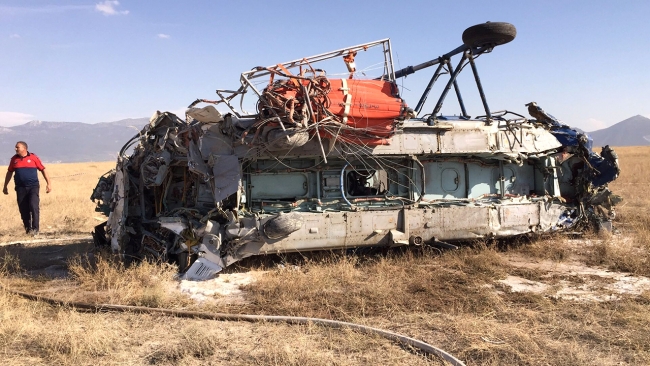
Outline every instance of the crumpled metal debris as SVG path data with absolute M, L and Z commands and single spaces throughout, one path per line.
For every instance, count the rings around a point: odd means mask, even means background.
M 93 234 L 98 245 L 110 244 L 113 251 L 123 256 L 126 262 L 145 259 L 176 262 L 186 278 L 205 279 L 244 257 L 261 254 L 371 246 L 422 245 L 464 240 L 591 227 L 610 229 L 617 197 L 606 188 L 619 174 L 616 154 L 607 146 L 598 154 L 592 151 L 590 138 L 544 112 L 534 103 L 529 104 L 534 120 L 509 111 L 491 112 L 473 119 L 466 115 L 460 98 L 463 116 L 423 115 L 407 107 L 398 92 L 394 72 L 389 40 L 383 40 L 268 67 L 258 67 L 242 74 L 242 87 L 237 91 L 218 90 L 219 101 L 200 99 L 190 105 L 184 120 L 169 112 L 156 112 L 145 127 L 122 150 L 115 169 L 101 178 L 91 197 L 109 218 Z M 385 62 L 376 80 L 336 79 L 313 67 L 314 63 L 347 56 L 345 75 L 358 76 L 360 53 L 377 46 Z M 232 100 L 251 91 L 258 96 L 256 113 L 248 114 L 233 107 Z M 492 47 L 473 48 L 465 45 L 444 56 L 463 53 L 462 66 L 473 61 L 473 55 L 491 51 Z M 211 104 L 224 103 L 232 112 L 223 115 Z M 257 78 L 270 78 L 266 87 L 259 92 Z M 448 88 L 454 86 L 459 67 L 452 73 Z M 127 147 L 135 145 L 132 155 L 127 155 Z M 353 52 L 355 67 L 348 68 Z M 451 66 L 444 57 L 436 61 Z M 196 107 L 201 102 L 212 105 Z

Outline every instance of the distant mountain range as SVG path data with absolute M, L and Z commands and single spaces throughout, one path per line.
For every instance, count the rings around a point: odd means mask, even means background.
M 588 133 L 594 139 L 594 146 L 603 146 L 607 145 L 614 146 L 641 146 L 650 145 L 650 119 L 640 115 L 635 116 L 617 123 L 607 128 Z
M 11 127 L 0 127 L 0 159 L 4 156 L 5 162 L 0 160 L 0 165 L 6 165 L 13 153 L 16 141 L 23 140 L 28 143 L 30 151 L 36 153 L 44 163 L 63 162 L 75 162 L 108 161 L 115 160 L 118 152 L 127 141 L 141 130 L 148 121 L 148 118 L 137 118 L 103 123 L 91 124 L 76 122 L 50 122 L 32 121 L 22 125 Z M 642 116 L 638 115 L 627 119 L 607 128 L 589 133 L 594 141 L 594 146 L 635 146 L 650 145 L 650 119 Z
M 136 118 L 117 121 L 92 124 L 77 122 L 51 122 L 31 121 L 22 125 L 10 127 L 0 127 L 0 159 L 4 156 L 4 162 L 0 160 L 0 165 L 6 165 L 14 152 L 15 143 L 20 140 L 27 142 L 30 151 L 38 155 L 44 163 L 106 161 L 115 160 L 119 151 L 126 142 L 140 131 L 149 120 L 148 118 Z

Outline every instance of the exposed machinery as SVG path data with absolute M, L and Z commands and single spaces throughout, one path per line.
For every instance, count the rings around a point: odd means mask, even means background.
M 394 71 L 390 40 L 385 39 L 266 67 L 256 67 L 241 74 L 241 87 L 236 90 L 217 90 L 218 100 L 199 99 L 189 106 L 184 120 L 169 112 L 154 114 L 149 123 L 120 152 L 115 170 L 102 177 L 91 198 L 98 201 L 98 209 L 109 217 L 94 233 L 97 244 L 108 244 L 127 261 L 148 257 L 159 260 L 176 260 L 188 278 L 206 278 L 240 259 L 260 254 L 376 246 L 437 244 L 488 237 L 504 237 L 535 232 L 610 227 L 617 198 L 606 187 L 619 173 L 616 154 L 605 146 L 599 155 L 591 150 L 591 138 L 567 126 L 532 103 L 527 105 L 531 118 L 509 111 L 490 111 L 475 64 L 476 58 L 515 38 L 515 27 L 507 23 L 484 23 L 466 29 L 461 46 L 431 61 Z M 437 67 L 415 108 L 410 108 L 401 97 L 395 80 L 430 66 Z M 469 64 L 483 105 L 482 116 L 472 117 L 467 113 L 458 83 L 458 74 Z M 441 75 L 450 76 L 431 114 L 422 113 L 428 94 Z M 374 50 L 380 57 L 378 76 L 367 77 L 367 70 L 357 70 L 357 59 Z M 453 89 L 459 103 L 459 116 L 444 116 L 439 113 L 448 94 Z M 344 73 L 331 75 L 324 70 L 335 64 L 345 65 Z M 245 101 L 254 98 L 256 112 L 244 112 Z M 224 115 L 212 105 L 221 103 L 230 110 Z M 461 59 L 452 66 L 455 55 Z

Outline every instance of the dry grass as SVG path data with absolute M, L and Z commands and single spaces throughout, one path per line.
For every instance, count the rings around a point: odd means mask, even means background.
M 625 147 L 616 149 L 619 156 L 622 175 L 610 186 L 613 191 L 623 197 L 624 201 L 617 209 L 617 225 L 626 240 L 622 241 L 620 237 L 605 236 L 602 241 L 595 245 L 591 254 L 592 262 L 605 265 L 612 269 L 650 276 L 650 197 L 647 193 L 650 186 L 650 163 L 647 159 L 650 155 L 650 146 L 642 147 Z
M 95 162 L 91 163 L 46 164 L 46 168 L 51 179 L 53 191 L 49 194 L 45 194 L 45 181 L 39 172 L 39 178 L 41 182 L 40 199 L 40 232 L 48 237 L 57 237 L 62 235 L 83 234 L 88 235 L 97 224 L 104 219 L 102 214 L 94 211 L 95 205 L 89 199 L 99 177 L 114 167 L 115 162 Z M 0 223 L 0 242 L 26 239 L 16 200 L 13 178 L 9 185 L 9 195 L 0 194 L 0 215 L 3 219 Z M 3 180 L 6 166 L 0 166 Z
M 335 332 L 314 326 L 291 326 L 279 324 L 257 324 L 233 322 L 212 322 L 137 314 L 95 314 L 79 313 L 69 309 L 52 308 L 41 303 L 27 301 L 4 293 L 0 293 L 0 355 L 5 365 L 95 365 L 99 364 L 154 365 L 293 365 L 317 364 L 348 365 L 378 364 L 441 365 L 438 360 L 430 360 L 412 354 L 385 340 L 349 332 Z
M 438 257 L 409 251 L 358 263 L 356 257 L 336 257 L 330 260 L 306 263 L 294 271 L 276 271 L 249 287 L 251 304 L 240 311 L 344 319 L 403 332 L 438 345 L 470 364 L 479 365 L 524 364 L 603 365 L 620 364 L 645 364 L 650 362 L 650 338 L 645 330 L 650 323 L 649 299 L 645 297 L 605 303 L 578 303 L 553 299 L 539 294 L 511 293 L 503 287 L 501 295 L 491 287 L 495 280 L 516 272 L 505 265 L 501 253 L 492 247 L 480 247 L 445 253 Z
M 35 302 L 29 302 L 4 293 L 0 293 L 0 307 L 3 311 L 0 316 L 0 355 L 6 364 L 46 364 L 75 365 L 114 364 L 140 365 L 144 364 L 167 365 L 301 365 L 310 364 L 353 365 L 377 364 L 442 365 L 440 361 L 415 355 L 384 339 L 347 331 L 336 331 L 314 326 L 291 326 L 280 324 L 217 322 L 162 317 L 153 315 L 119 314 L 95 314 L 79 313 L 69 309 L 54 308 Z
M 0 281 L 11 286 L 69 300 L 94 301 L 211 311 L 321 317 L 355 322 L 388 329 L 424 340 L 448 351 L 471 365 L 629 365 L 650 364 L 650 294 L 627 296 L 615 301 L 569 301 L 542 294 L 512 292 L 495 282 L 511 274 L 552 284 L 564 279 L 578 284 L 584 279 L 573 275 L 548 277 L 546 271 L 511 267 L 507 257 L 515 255 L 534 261 L 576 262 L 650 276 L 650 198 L 645 195 L 650 177 L 650 147 L 618 148 L 623 174 L 610 188 L 624 198 L 615 223 L 621 235 L 589 234 L 581 239 L 557 236 L 497 243 L 475 243 L 455 252 L 440 253 L 429 248 L 359 254 L 349 253 L 319 253 L 247 259 L 228 271 L 267 270 L 267 274 L 246 288 L 245 304 L 198 304 L 178 295 L 172 269 L 147 263 L 126 269 L 105 256 L 75 257 L 67 266 L 71 276 L 66 279 L 37 278 L 31 271 L 37 253 L 52 251 L 28 246 L 0 256 Z M 3 292 L 0 297 L 0 356 L 9 364 L 198 364 L 273 365 L 323 364 L 345 365 L 382 364 L 436 365 L 441 362 L 418 355 L 385 340 L 348 331 L 329 330 L 319 327 L 203 321 L 131 314 L 85 314 L 23 300 Z M 55 229 L 52 234 L 89 232 L 95 224 L 93 206 L 88 199 L 96 179 L 112 164 L 96 164 L 95 171 L 69 183 L 70 202 L 60 203 L 64 208 L 53 210 L 43 199 L 44 225 L 69 219 L 81 223 L 78 229 Z M 0 240 L 16 237 L 11 231 L 22 231 L 12 196 L 0 201 L 3 217 L 15 215 L 0 226 Z M 55 194 L 64 194 L 55 179 Z M 52 177 L 58 166 L 50 165 Z M 87 170 L 69 165 L 70 170 Z
M 350 320 L 361 318 L 389 316 L 393 314 L 419 312 L 435 309 L 443 309 L 450 314 L 469 313 L 481 314 L 491 312 L 499 298 L 485 285 L 505 274 L 502 268 L 502 261 L 495 251 L 479 245 L 478 249 L 464 248 L 460 252 L 444 256 L 446 262 L 443 267 L 431 252 L 425 248 L 424 252 L 408 250 L 402 253 L 391 253 L 360 262 L 357 256 L 339 256 L 333 255 L 317 260 L 310 260 L 295 271 L 273 271 L 258 282 L 248 287 L 250 300 L 253 306 L 246 310 L 251 311 Z M 467 296 L 469 291 L 474 296 Z
M 175 286 L 176 267 L 168 264 L 154 264 L 145 262 L 137 266 L 126 267 L 118 261 L 101 253 L 90 258 L 78 256 L 73 257 L 68 264 L 70 278 L 76 285 L 68 300 L 153 307 L 176 307 L 188 304 L 188 299 L 180 294 L 175 295 L 169 290 Z

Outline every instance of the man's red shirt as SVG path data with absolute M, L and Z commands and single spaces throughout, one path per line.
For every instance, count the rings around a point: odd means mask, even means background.
M 12 157 L 8 169 L 9 172 L 15 172 L 14 181 L 16 187 L 27 187 L 38 186 L 39 182 L 37 172 L 45 169 L 40 160 L 35 154 L 28 152 L 26 156 L 22 157 L 17 154 Z

